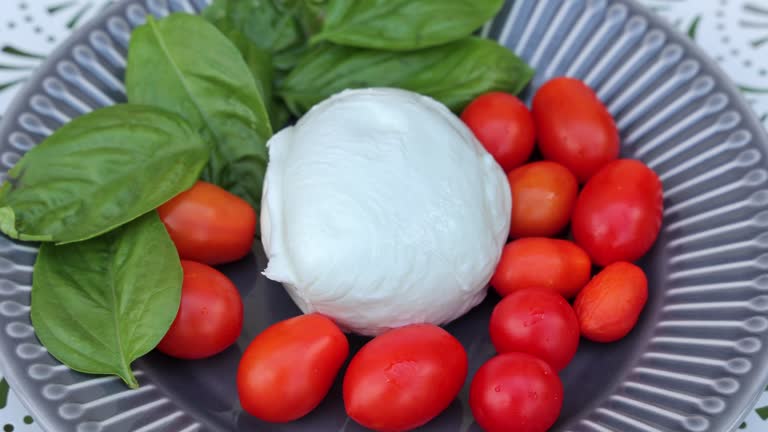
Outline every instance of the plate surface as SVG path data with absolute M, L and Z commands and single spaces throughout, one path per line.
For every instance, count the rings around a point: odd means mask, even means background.
M 635 330 L 618 344 L 602 345 L 583 342 L 573 363 L 561 373 L 566 389 L 562 416 L 554 430 L 580 432 L 728 431 L 736 428 L 768 380 L 768 176 L 765 132 L 726 77 L 687 40 L 631 1 L 579 0 L 520 0 L 510 3 L 483 32 L 503 42 L 538 70 L 532 89 L 554 75 L 577 76 L 593 86 L 614 115 L 622 135 L 622 156 L 642 159 L 659 174 L 665 186 L 665 222 L 657 245 L 641 264 L 649 274 L 650 300 Z M 212 360 L 179 361 L 154 353 L 136 362 L 141 388 L 130 392 L 118 379 L 80 375 L 57 363 L 38 343 L 29 319 L 29 300 L 35 245 L 12 242 L 0 237 L 0 365 L 11 384 L 46 430 L 87 432 L 218 431 L 363 431 L 345 416 L 338 381 L 324 403 L 305 419 L 284 425 L 265 424 L 241 412 L 234 384 L 236 365 L 248 342 L 270 323 L 299 313 L 282 288 L 259 275 L 266 263 L 259 244 L 245 260 L 221 268 L 236 282 L 245 302 L 245 328 L 237 344 Z M 30 148 L 68 120 L 98 107 L 124 101 L 123 73 L 130 30 L 143 22 L 146 13 L 162 16 L 172 11 L 197 12 L 206 0 L 123 0 L 83 28 L 54 53 L 15 100 L 0 126 L 0 172 L 4 173 Z M 447 328 L 465 344 L 471 360 L 470 375 L 494 353 L 487 331 L 488 316 L 497 298 L 493 297 Z M 466 386 L 459 398 L 423 431 L 480 431 L 471 421 Z M 360 348 L 365 339 L 351 337 L 352 349 Z

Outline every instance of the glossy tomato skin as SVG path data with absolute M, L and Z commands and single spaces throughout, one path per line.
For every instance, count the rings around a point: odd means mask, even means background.
M 490 337 L 498 353 L 513 352 L 521 352 L 530 354 L 545 361 L 554 369 L 558 371 L 566 367 L 577 351 L 580 336 L 578 320 L 572 307 L 562 296 L 552 291 L 532 288 L 517 291 L 502 299 L 494 309 L 490 321 Z
M 562 165 L 551 161 L 539 161 L 524 165 L 515 169 L 508 174 L 512 195 L 512 213 L 510 235 L 515 238 L 540 236 L 544 237 L 553 236 L 561 232 L 569 222 L 578 193 L 578 182 L 575 176 L 566 168 Z
M 423 425 L 445 410 L 455 398 L 463 386 L 468 370 L 467 354 L 459 341 L 440 327 L 429 324 L 416 324 L 395 329 L 378 336 L 363 347 L 353 358 L 344 377 L 343 396 L 347 414 L 363 426 L 379 431 L 406 431 Z
M 561 411 L 563 400 L 563 386 L 556 372 L 545 362 L 529 354 L 521 353 L 505 353 L 494 357 L 480 367 L 472 381 L 470 391 L 470 407 L 477 423 L 487 432 L 545 432 L 555 423 Z
M 568 299 L 573 297 L 590 281 L 592 264 L 590 258 L 584 250 L 572 242 L 566 240 L 537 237 L 531 237 L 515 240 L 507 244 L 503 249 L 501 257 L 490 283 L 501 296 L 506 296 L 518 290 L 528 288 L 541 288 L 551 290 L 558 293 Z
M 534 95 L 532 110 L 539 147 L 545 159 L 555 161 L 570 169 L 581 183 L 587 180 L 604 165 L 618 157 L 620 144 L 619 134 L 612 117 L 592 89 L 576 78 L 559 77 L 546 82 Z
M 157 347 L 159 351 L 171 356 L 184 359 L 199 359 L 212 356 L 224 350 L 233 344 L 241 334 L 243 319 L 243 305 L 240 295 L 235 286 L 225 275 L 213 268 L 197 262 L 182 260 L 183 280 L 180 308 L 172 325 Z
M 622 159 L 610 163 L 602 169 L 586 184 L 578 198 L 572 220 L 572 230 L 574 239 L 590 256 L 597 265 L 604 266 L 619 261 L 635 261 L 647 253 L 654 243 L 659 233 L 662 222 L 663 206 L 663 198 L 662 185 L 657 175 L 640 161 L 628 159 Z
M 461 118 L 487 150 L 496 160 L 505 172 L 509 171 L 525 163 L 531 155 L 534 147 L 535 135 L 535 128 L 532 115 L 523 102 L 513 95 L 501 92 L 491 92 L 479 96 L 468 105 L 461 114 Z
M 159 215 L 175 244 L 181 258 L 213 265 L 235 261 L 250 253 L 256 227 L 256 214 L 253 208 L 244 200 L 218 186 L 199 180 L 193 187 L 181 193 L 158 208 Z
M 608 266 L 595 276 L 579 294 L 574 303 L 574 309 L 579 322 L 582 335 L 588 339 L 597 342 L 614 342 L 626 336 L 637 323 L 639 316 L 647 301 L 648 295 L 647 279 L 643 271 L 636 265 L 625 262 L 617 262 Z
M 310 314 L 296 317 L 274 324 L 255 337 L 242 356 L 237 373 L 237 387 L 241 405 L 246 412 L 264 421 L 280 423 L 296 420 L 311 412 L 326 396 L 349 353 L 349 346 L 346 336 L 331 320 L 318 314 Z

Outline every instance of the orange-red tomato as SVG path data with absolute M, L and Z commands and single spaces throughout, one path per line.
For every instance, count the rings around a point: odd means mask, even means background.
M 280 423 L 292 421 L 304 416 L 316 408 L 325 397 L 349 353 L 349 346 L 346 335 L 329 319 L 316 313 L 296 317 L 274 324 L 255 337 L 242 356 L 237 373 L 237 386 L 240 403 L 246 412 L 264 421 Z
M 663 206 L 663 198 L 662 185 L 657 175 L 640 161 L 628 159 L 621 159 L 608 164 L 590 179 L 578 197 L 572 220 L 572 230 L 574 239 L 590 256 L 595 263 L 602 266 L 619 261 L 635 261 L 647 253 L 654 243 L 659 233 L 662 222 Z
M 617 262 L 608 266 L 595 276 L 579 294 L 574 303 L 574 309 L 578 318 L 582 335 L 588 339 L 598 342 L 612 342 L 620 339 L 627 335 L 636 324 L 640 314 L 646 303 L 648 295 L 647 279 L 642 269 L 633 264 L 625 262 Z
M 256 225 L 256 214 L 253 208 L 244 200 L 218 186 L 199 180 L 193 187 L 181 193 L 158 208 L 159 215 L 166 227 L 182 259 L 186 259 L 214 265 L 238 260 L 248 254 L 253 243 Z
M 579 324 L 573 308 L 562 296 L 552 291 L 535 288 L 516 291 L 501 300 L 494 309 L 489 324 L 491 340 L 497 352 L 524 352 L 535 356 L 545 361 L 557 371 L 564 369 L 575 355 L 579 344 Z
M 556 372 L 545 362 L 529 354 L 521 353 L 504 353 L 492 358 L 480 367 L 472 381 L 470 389 L 470 408 L 478 424 L 487 432 L 546 432 L 555 422 L 559 416 L 563 402 L 563 388 L 562 383 Z
M 541 288 L 554 291 L 566 298 L 571 298 L 588 283 L 591 275 L 591 262 L 587 253 L 575 244 L 566 240 L 535 237 L 517 239 L 506 245 L 503 249 L 500 261 L 491 279 L 490 283 L 500 295 L 505 296 L 520 289 L 531 288 Z
M 509 171 L 527 161 L 533 151 L 535 138 L 535 129 L 532 115 L 526 106 L 515 96 L 507 93 L 499 92 L 491 92 L 479 96 L 468 105 L 461 114 L 461 118 L 472 131 L 485 148 L 496 160 L 505 172 Z
M 578 79 L 563 77 L 557 77 L 542 85 L 534 96 L 532 108 L 539 148 L 546 159 L 555 161 L 565 166 L 583 183 L 603 166 L 619 156 L 619 134 L 612 117 L 592 89 Z
M 446 331 L 432 324 L 416 324 L 395 329 L 376 337 L 362 348 L 351 361 L 344 378 L 343 395 L 346 411 L 351 418 L 365 427 L 379 431 L 406 431 L 425 424 L 447 408 L 461 390 L 468 372 L 468 357 L 461 343 Z
M 549 161 L 540 161 L 524 165 L 510 172 L 508 176 L 513 198 L 512 214 L 510 234 L 514 238 L 540 236 L 546 237 L 556 235 L 568 224 L 578 193 L 578 183 L 574 175 L 565 167 L 557 163 Z
M 235 286 L 226 276 L 215 269 L 204 264 L 182 260 L 183 278 L 181 301 L 177 315 L 169 330 L 156 348 L 160 351 L 174 357 L 186 359 L 197 359 L 204 358 L 217 354 L 232 345 L 240 335 L 243 321 L 243 306 L 241 298 Z

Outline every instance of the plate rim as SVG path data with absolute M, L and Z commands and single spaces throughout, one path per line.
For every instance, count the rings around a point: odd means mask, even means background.
M 743 128 L 758 132 L 754 139 L 755 143 L 768 151 L 768 130 L 761 122 L 734 81 L 706 51 L 689 38 L 686 34 L 672 26 L 669 22 L 635 0 L 618 0 L 616 3 L 624 3 L 633 13 L 641 15 L 651 24 L 663 30 L 668 39 L 667 43 L 672 42 L 680 44 L 688 55 L 702 64 L 704 70 L 715 78 L 720 85 L 720 90 L 726 93 L 732 106 L 742 115 Z M 22 112 L 44 78 L 50 75 L 50 65 L 55 64 L 68 56 L 74 46 L 81 43 L 82 36 L 91 32 L 104 24 L 108 18 L 125 11 L 129 7 L 135 3 L 146 7 L 147 0 L 117 0 L 72 32 L 60 43 L 51 52 L 26 79 L 7 107 L 0 122 L 0 137 L 7 137 L 9 130 L 14 130 L 16 117 L 7 114 Z M 26 386 L 22 385 L 7 359 L 0 350 L 0 371 L 19 401 L 26 408 L 37 424 L 44 432 L 56 432 L 55 417 L 52 411 L 36 409 Z M 729 431 L 735 431 L 748 415 L 764 392 L 760 390 L 749 398 L 749 405 L 740 407 L 739 416 L 734 416 Z M 761 378 L 761 389 L 765 389 L 768 378 L 768 356 L 764 356 Z M 589 406 L 590 411 L 603 400 L 595 400 Z M 4 344 L 9 342 L 4 332 L 0 339 Z M 768 354 L 768 345 L 763 345 L 762 351 Z M 760 166 L 768 167 L 768 159 Z M 609 0 L 598 0 L 605 3 L 615 3 Z M 607 390 L 608 395 L 612 392 L 613 387 Z M 211 0 L 202 0 L 208 4 Z
M 8 131 L 13 129 L 16 117 L 12 118 L 8 113 L 17 112 L 22 112 L 37 88 L 44 78 L 49 75 L 50 65 L 56 63 L 68 55 L 84 34 L 90 33 L 104 23 L 110 17 L 125 9 L 131 4 L 143 0 L 118 0 L 104 9 L 73 31 L 51 51 L 49 55 L 38 65 L 33 73 L 29 75 L 6 108 L 0 121 L 0 138 L 9 136 Z M 28 412 L 38 426 L 45 432 L 57 432 L 54 426 L 55 418 L 45 410 L 37 409 L 33 403 L 27 387 L 23 385 L 17 376 L 4 354 L 0 350 L 0 373 L 9 385 L 10 389 Z M 3 332 L 0 339 L 3 343 L 7 343 L 8 336 Z M 17 240 L 11 240 L 17 243 L 24 243 Z M 38 248 L 37 244 L 33 243 L 34 247 Z

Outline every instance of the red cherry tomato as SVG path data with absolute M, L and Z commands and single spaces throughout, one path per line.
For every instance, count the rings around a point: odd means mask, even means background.
M 576 315 L 570 304 L 561 296 L 555 292 L 539 289 L 524 289 L 513 293 L 501 300 L 494 309 L 490 321 L 490 337 L 498 353 L 521 352 L 533 355 L 545 361 L 557 371 L 566 367 L 577 351 L 580 336 L 579 325 Z
M 254 210 L 246 201 L 215 185 L 199 180 L 193 187 L 181 193 L 158 208 L 159 215 L 166 227 L 182 259 L 187 259 L 213 265 L 235 261 L 247 255 L 253 243 L 256 224 L 256 215 Z
M 589 282 L 591 275 L 591 262 L 587 253 L 575 244 L 567 240 L 531 237 L 512 241 L 503 248 L 501 257 L 490 283 L 500 295 L 505 296 L 521 289 L 530 288 L 541 288 L 554 291 L 566 298 L 570 299 Z
M 416 324 L 395 329 L 380 335 L 364 346 L 351 361 L 344 378 L 343 389 L 344 402 L 348 415 L 363 426 L 379 431 L 406 431 L 425 424 L 447 408 L 460 391 L 467 375 L 468 367 L 467 354 L 459 341 L 440 327 L 429 324 Z
M 590 87 L 575 78 L 558 77 L 549 81 L 539 88 L 533 99 L 532 110 L 541 152 L 545 158 L 560 163 L 573 172 L 580 182 L 584 182 L 607 163 L 617 158 L 619 154 L 619 135 L 613 119 L 608 111 Z
M 585 186 L 577 200 L 572 220 L 573 239 L 587 252 L 595 263 L 602 266 L 619 261 L 634 261 L 646 254 L 656 240 L 662 223 L 663 203 L 662 185 L 657 175 L 640 161 L 627 159 L 612 162 L 599 171 Z
M 265 421 L 279 423 L 293 421 L 311 412 L 326 396 L 349 353 L 349 345 L 345 335 L 329 318 L 316 314 L 309 314 L 296 317 L 274 324 L 255 337 L 242 356 L 237 373 L 237 385 L 240 402 L 244 410 L 254 416 Z
M 523 353 L 506 353 L 496 356 L 480 367 L 472 381 L 470 391 L 470 407 L 477 423 L 487 432 L 545 432 L 555 423 L 561 411 L 563 399 L 563 388 L 560 379 L 554 370 L 545 362 L 531 355 Z
M 540 161 L 518 167 L 509 173 L 508 177 L 512 193 L 513 202 L 510 235 L 517 238 L 539 236 L 547 237 L 556 235 L 568 224 L 578 193 L 578 183 L 574 175 L 565 167 L 557 163 L 549 161 Z
M 640 314 L 647 301 L 648 294 L 647 279 L 642 269 L 633 264 L 624 262 L 616 262 L 608 266 L 595 276 L 579 294 L 574 303 L 574 309 L 578 318 L 582 335 L 591 340 L 598 342 L 612 342 L 620 339 L 627 335 L 636 324 Z
M 472 131 L 485 148 L 496 160 L 505 172 L 509 171 L 522 164 L 529 158 L 534 148 L 535 130 L 533 119 L 529 110 L 518 98 L 513 95 L 501 92 L 491 92 L 479 96 L 467 106 L 461 114 L 461 118 Z
M 235 286 L 226 276 L 215 269 L 204 264 L 182 260 L 183 282 L 180 306 L 175 319 L 168 331 L 157 347 L 159 351 L 174 357 L 186 359 L 198 359 L 215 355 L 232 345 L 240 335 L 243 321 L 243 306 L 241 298 Z

